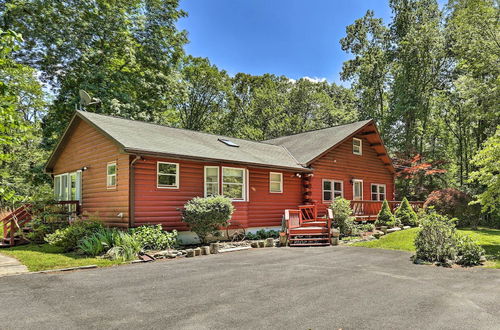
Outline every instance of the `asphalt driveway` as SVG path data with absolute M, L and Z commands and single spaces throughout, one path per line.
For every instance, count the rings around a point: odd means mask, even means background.
M 270 328 L 297 329 L 500 329 L 500 271 L 492 269 L 450 269 L 412 264 L 409 260 L 410 254 L 405 252 L 349 247 L 327 247 L 323 248 L 289 248 L 259 249 L 186 259 L 55 274 L 27 274 L 0 278 L 0 329 L 88 329 L 92 328 L 123 329 L 147 328 L 152 329 L 266 329 Z

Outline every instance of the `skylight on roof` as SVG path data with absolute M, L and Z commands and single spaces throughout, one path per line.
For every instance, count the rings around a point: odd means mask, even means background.
M 220 138 L 217 140 L 229 146 L 234 147 L 239 147 L 239 145 L 229 140 Z

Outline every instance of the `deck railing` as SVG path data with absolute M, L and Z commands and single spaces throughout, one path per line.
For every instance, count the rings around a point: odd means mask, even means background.
M 383 201 L 361 200 L 351 200 L 351 208 L 353 209 L 353 213 L 356 217 L 361 218 L 363 217 L 370 218 L 369 220 L 374 217 L 376 218 L 377 214 L 380 212 L 382 205 Z M 409 201 L 411 207 L 416 211 L 423 207 L 424 201 Z M 402 201 L 388 201 L 389 206 L 392 212 L 393 212 L 401 205 Z
M 31 204 L 25 204 L 10 212 L 4 217 L 0 219 L 0 223 L 3 227 L 3 243 L 8 242 L 10 246 L 14 246 L 20 239 L 17 235 L 22 232 L 23 228 L 32 220 L 32 216 L 36 207 Z M 48 221 L 47 217 L 55 218 L 59 221 L 74 221 L 78 215 L 80 215 L 80 201 L 58 201 L 56 202 L 50 203 L 44 206 L 44 221 Z

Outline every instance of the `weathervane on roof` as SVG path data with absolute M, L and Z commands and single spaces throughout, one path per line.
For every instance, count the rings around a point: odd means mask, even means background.
M 85 110 L 83 109 L 89 106 L 95 106 L 96 110 L 100 105 L 102 101 L 98 98 L 92 98 L 85 90 L 81 89 L 79 91 L 80 101 L 78 105 L 76 106 L 78 110 Z

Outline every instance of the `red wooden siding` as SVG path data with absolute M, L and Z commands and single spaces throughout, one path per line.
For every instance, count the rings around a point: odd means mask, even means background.
M 204 195 L 204 166 L 224 166 L 245 168 L 246 167 L 223 163 L 209 163 L 181 160 L 157 158 L 146 158 L 135 163 L 135 183 L 134 226 L 151 223 L 161 223 L 165 229 L 189 230 L 187 226 L 181 219 L 181 211 L 185 203 L 194 197 Z M 246 227 L 261 227 L 280 226 L 284 209 L 295 207 L 301 202 L 301 189 L 300 180 L 294 173 L 254 168 L 248 168 L 249 172 L 247 180 L 249 198 L 248 202 L 232 202 L 236 209 L 231 219 L 234 225 Z M 179 189 L 172 189 L 156 188 L 156 165 L 158 161 L 179 163 Z M 283 173 L 283 193 L 269 193 L 269 175 L 270 171 Z
M 322 183 L 323 179 L 339 180 L 343 182 L 343 197 L 349 200 L 353 199 L 353 185 L 349 180 L 356 179 L 363 180 L 363 200 L 371 200 L 371 184 L 386 184 L 386 197 L 389 201 L 394 199 L 394 179 L 393 175 L 384 164 L 382 160 L 377 156 L 377 152 L 370 146 L 368 141 L 362 135 L 357 135 L 356 138 L 362 139 L 362 155 L 355 155 L 352 151 L 352 139 L 349 139 L 331 151 L 327 153 L 313 163 L 314 175 L 311 180 L 312 188 L 312 200 L 317 203 L 321 212 L 324 212 L 329 203 L 323 203 L 322 196 Z
M 54 168 L 54 175 L 69 172 L 73 172 L 85 166 L 89 169 L 82 172 L 82 209 L 84 213 L 95 215 L 110 226 L 128 227 L 129 199 L 129 155 L 120 153 L 119 149 L 116 145 L 90 125 L 80 120 L 76 127 L 72 130 L 71 135 L 56 162 Z M 117 188 L 107 189 L 106 178 L 106 172 L 107 162 L 117 161 Z M 124 217 L 117 217 L 121 213 Z

